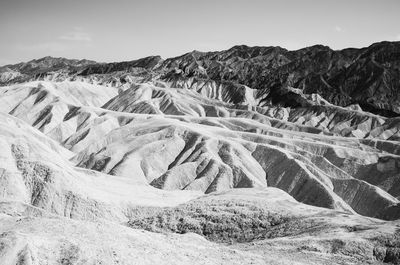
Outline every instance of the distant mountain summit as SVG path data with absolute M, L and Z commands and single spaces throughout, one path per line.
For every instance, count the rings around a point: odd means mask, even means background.
M 94 61 L 84 59 L 80 60 L 74 59 L 58 58 L 47 56 L 42 58 L 29 61 L 24 63 L 19 63 L 14 65 L 10 65 L 4 66 L 15 71 L 18 71 L 23 74 L 33 75 L 39 73 L 54 71 L 63 70 L 71 70 L 83 67 L 97 63 Z
M 38 79 L 49 74 L 57 71 L 71 73 L 76 71 L 81 70 L 85 67 L 92 64 L 96 64 L 96 62 L 84 59 L 80 60 L 74 59 L 58 58 L 47 56 L 42 58 L 33 60 L 26 62 L 22 62 L 17 64 L 0 67 L 0 84 L 5 85 L 3 84 L 22 83 L 26 81 Z
M 270 103 L 296 107 L 301 105 L 301 99 L 287 89 L 291 87 L 300 89 L 307 94 L 317 93 L 333 104 L 343 106 L 358 104 L 364 109 L 374 113 L 389 116 L 395 116 L 400 113 L 400 67 L 400 42 L 381 42 L 362 49 L 347 49 L 336 51 L 326 46 L 317 45 L 294 51 L 289 51 L 279 47 L 260 47 L 236 46 L 222 52 L 192 52 L 179 57 L 168 59 L 163 64 L 164 70 L 176 68 L 180 69 L 180 79 L 191 77 L 203 79 L 210 79 L 220 83 L 231 82 L 244 85 L 259 90 L 259 97 Z
M 163 60 L 160 56 L 151 56 L 132 61 L 121 62 L 97 64 L 91 64 L 78 74 L 85 76 L 93 74 L 107 74 L 120 71 L 128 71 L 132 68 L 136 68 L 153 69 L 156 65 Z

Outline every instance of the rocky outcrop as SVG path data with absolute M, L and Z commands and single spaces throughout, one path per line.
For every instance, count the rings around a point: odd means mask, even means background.
M 220 98 L 233 103 L 240 103 L 249 88 L 259 106 L 271 104 L 294 108 L 309 106 L 308 99 L 293 89 L 297 89 L 306 95 L 317 95 L 332 104 L 343 107 L 357 105 L 363 110 L 387 117 L 399 116 L 400 109 L 398 85 L 400 79 L 398 62 L 400 46 L 399 42 L 380 42 L 365 48 L 353 49 L 333 50 L 325 46 L 317 45 L 294 51 L 289 51 L 279 47 L 250 47 L 243 45 L 219 52 L 204 52 L 194 51 L 177 57 L 164 60 L 157 55 L 131 61 L 115 63 L 97 63 L 86 60 L 72 60 L 48 57 L 24 63 L 2 67 L 0 72 L 7 72 L 0 76 L 3 84 L 22 82 L 29 80 L 80 80 L 124 87 L 126 83 L 132 83 L 136 81 L 163 80 L 175 87 L 189 87 L 207 96 Z M 16 73 L 11 75 L 7 68 Z
M 250 104 L 234 104 L 205 97 L 187 88 L 171 88 L 165 83 L 135 85 L 117 95 L 113 88 L 70 82 L 56 84 L 41 82 L 30 85 L 7 87 L 4 91 L 4 110 L 27 121 L 74 153 L 73 163 L 78 166 L 108 174 L 130 178 L 144 185 L 149 184 L 159 189 L 174 190 L 193 190 L 209 193 L 233 188 L 274 186 L 284 190 L 298 200 L 307 204 L 358 213 L 369 216 L 394 218 L 398 203 L 397 175 L 398 143 L 386 139 L 395 139 L 397 133 L 395 120 L 359 111 L 327 105 L 300 109 L 255 107 Z M 101 91 L 93 96 L 94 91 Z
M 126 213 L 130 206 L 136 204 L 134 199 L 125 200 L 133 190 L 137 190 L 135 196 L 139 201 L 141 196 L 145 197 L 153 193 L 153 199 L 148 199 L 146 205 L 155 206 L 174 204 L 198 196 L 195 192 L 177 193 L 169 195 L 157 189 L 141 185 L 129 179 L 109 177 L 95 171 L 83 170 L 75 167 L 68 160 L 74 154 L 62 147 L 56 142 L 45 136 L 22 121 L 8 115 L 0 114 L 1 158 L 0 198 L 4 201 L 18 201 L 45 210 L 46 212 L 76 219 L 93 220 L 99 219 L 118 220 L 123 220 L 127 218 Z M 164 197 L 163 202 L 157 202 L 156 197 Z
M 169 81 L 197 78 L 207 82 L 214 81 L 221 85 L 225 82 L 244 85 L 257 90 L 257 97 L 262 104 L 270 103 L 277 104 L 287 107 L 297 107 L 304 106 L 305 102 L 301 96 L 290 89 L 292 87 L 300 89 L 306 94 L 316 93 L 334 105 L 345 106 L 357 103 L 363 110 L 390 117 L 400 114 L 398 93 L 399 73 L 398 63 L 400 46 L 399 42 L 380 42 L 363 49 L 347 49 L 335 51 L 325 46 L 317 45 L 294 51 L 288 51 L 279 47 L 258 47 L 236 46 L 228 50 L 219 52 L 199 52 L 195 51 L 178 57 L 167 59 L 161 66 L 167 73 L 162 77 Z

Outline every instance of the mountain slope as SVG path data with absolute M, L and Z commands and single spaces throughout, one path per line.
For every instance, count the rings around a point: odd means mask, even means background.
M 144 84 L 134 86 L 119 94 L 107 102 L 116 92 L 113 88 L 89 85 L 73 82 L 54 84 L 43 82 L 5 88 L 3 100 L 10 103 L 9 97 L 16 101 L 11 106 L 3 105 L 4 110 L 27 121 L 35 121 L 31 124 L 76 154 L 71 160 L 75 165 L 109 174 L 133 179 L 137 182 L 168 190 L 195 190 L 207 193 L 235 188 L 273 186 L 283 189 L 301 202 L 317 206 L 356 212 L 364 215 L 388 219 L 398 219 L 399 191 L 397 187 L 398 179 L 399 143 L 378 139 L 389 134 L 382 133 L 372 137 L 370 133 L 386 126 L 385 118 L 370 115 L 368 119 L 352 117 L 353 110 L 335 109 L 334 117 L 331 121 L 327 110 L 321 112 L 321 120 L 325 120 L 337 130 L 330 130 L 326 127 L 319 130 L 310 124 L 306 126 L 291 122 L 292 118 L 277 120 L 233 105 L 216 100 L 205 98 L 190 90 L 168 88 Z M 369 136 L 365 139 L 352 138 L 348 128 L 344 131 L 337 131 L 340 126 L 347 127 L 350 123 L 355 126 L 353 134 L 357 136 Z M 37 100 L 41 90 L 49 92 L 41 100 Z M 304 121 L 306 114 L 301 111 L 296 118 Z M 93 97 L 92 93 L 99 90 L 97 98 Z M 35 86 L 39 87 L 34 94 L 31 89 Z M 52 95 L 58 95 L 55 102 Z M 374 118 L 382 121 L 374 123 Z M 74 92 L 80 97 L 74 98 Z M 106 103 L 100 108 L 102 101 Z
M 398 89 L 400 63 L 398 42 L 381 42 L 366 48 L 335 51 L 325 46 L 317 45 L 294 51 L 276 47 L 258 47 L 236 46 L 220 52 L 193 52 L 164 60 L 157 55 L 132 61 L 105 63 L 49 57 L 0 68 L 0 264 L 137 264 L 388 264 L 400 264 L 400 126 Z
M 101 74 L 104 79 L 106 74 L 131 73 L 120 80 L 114 80 L 121 85 L 130 80 L 129 76 L 137 76 L 139 68 L 145 71 L 139 75 L 144 74 L 174 83 L 174 87 L 196 83 L 207 83 L 215 86 L 230 87 L 246 86 L 257 91 L 256 97 L 260 102 L 260 106 L 267 104 L 277 104 L 288 107 L 294 107 L 305 106 L 302 98 L 292 92 L 290 88 L 299 88 L 306 94 L 316 93 L 331 103 L 340 106 L 345 106 L 357 104 L 364 110 L 389 117 L 399 116 L 400 112 L 399 94 L 400 74 L 399 58 L 400 42 L 380 42 L 365 48 L 357 49 L 353 48 L 335 51 L 325 46 L 317 45 L 294 51 L 289 51 L 279 47 L 261 47 L 235 46 L 228 50 L 217 52 L 204 52 L 194 51 L 178 57 L 163 60 L 158 56 L 152 56 L 128 62 L 100 64 L 84 60 L 79 61 L 47 57 L 25 63 L 3 67 L 2 79 L 4 84 L 11 82 L 18 82 L 46 78 L 54 72 L 62 69 L 66 73 L 60 77 L 64 80 L 75 80 L 79 78 L 92 78 Z M 235 95 L 231 102 L 238 103 Z M 5 71 L 8 67 L 11 71 Z

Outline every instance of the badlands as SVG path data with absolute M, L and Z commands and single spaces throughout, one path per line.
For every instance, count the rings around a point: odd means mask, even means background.
M 366 48 L 335 51 L 321 44 L 291 52 L 279 47 L 257 47 L 237 46 L 221 52 L 193 52 L 165 60 L 157 56 L 126 62 L 110 63 L 47 57 L 25 63 L 0 67 L 0 264 L 36 265 L 47 264 L 400 264 L 400 42 L 381 42 Z

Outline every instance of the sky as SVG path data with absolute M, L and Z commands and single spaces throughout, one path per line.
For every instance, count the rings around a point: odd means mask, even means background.
M 49 56 L 94 60 L 102 62 L 128 61 L 152 55 L 159 55 L 165 58 L 177 56 L 194 50 L 205 51 L 225 50 L 235 45 L 262 46 L 279 46 L 292 50 L 317 44 L 327 45 L 334 49 L 340 49 L 350 47 L 364 47 L 379 41 L 400 41 L 400 0 L 196 0 L 31 0 L 0 0 L 0 65 L 11 64 Z

